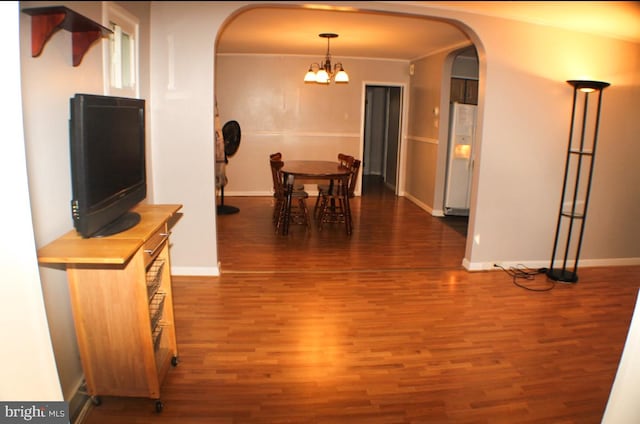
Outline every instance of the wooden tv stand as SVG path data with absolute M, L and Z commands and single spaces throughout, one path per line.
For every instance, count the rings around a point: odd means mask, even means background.
M 88 393 L 95 405 L 100 403 L 100 396 L 148 397 L 156 400 L 156 409 L 159 413 L 163 407 L 160 397 L 160 386 L 170 367 L 177 365 L 178 352 L 175 331 L 169 255 L 169 230 L 183 205 L 150 205 L 142 204 L 133 210 L 141 215 L 140 223 L 128 230 L 108 237 L 83 239 L 74 229 L 38 250 L 38 260 L 41 265 L 62 265 L 66 267 L 76 333 Z

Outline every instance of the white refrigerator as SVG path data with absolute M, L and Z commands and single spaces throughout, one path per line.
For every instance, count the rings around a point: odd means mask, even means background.
M 445 200 L 444 211 L 445 215 L 453 215 L 468 216 L 469 212 L 472 173 L 473 165 L 473 152 L 475 137 L 477 106 L 468 104 L 455 103 L 451 105 L 448 148 L 447 173 L 445 191 Z

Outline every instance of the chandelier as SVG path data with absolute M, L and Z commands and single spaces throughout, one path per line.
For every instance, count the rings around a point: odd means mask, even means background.
M 304 78 L 304 83 L 310 83 L 329 84 L 332 80 L 336 83 L 349 83 L 349 76 L 344 70 L 342 63 L 338 62 L 332 68 L 330 51 L 329 47 L 330 39 L 338 37 L 338 34 L 332 33 L 320 33 L 319 37 L 327 39 L 327 50 L 324 62 L 311 64 Z

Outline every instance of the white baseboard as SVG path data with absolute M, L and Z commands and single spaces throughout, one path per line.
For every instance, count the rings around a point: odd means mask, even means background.
M 597 259 L 580 259 L 579 267 L 591 267 L 614 266 L 633 266 L 640 265 L 640 257 L 636 258 L 619 258 Z
M 484 271 L 501 269 L 494 266 L 497 263 L 504 268 L 517 267 L 526 267 L 531 269 L 546 268 L 550 267 L 550 259 L 533 261 L 503 261 L 481 262 L 469 262 L 466 258 L 463 262 L 463 267 L 469 271 Z M 640 258 L 612 258 L 608 259 L 579 259 L 578 268 L 587 267 L 629 266 L 635 266 L 640 265 Z M 573 267 L 573 261 L 567 261 L 567 267 Z M 558 261 L 556 260 L 554 266 L 557 267 Z
M 579 267 L 627 266 L 635 266 L 640 265 L 640 258 L 608 258 L 606 259 L 580 259 Z M 197 276 L 220 276 L 221 273 L 219 263 L 218 267 L 210 268 L 198 268 L 200 267 L 186 268 L 181 267 L 175 268 L 172 267 L 172 275 Z M 498 263 L 505 268 L 522 266 L 534 269 L 549 267 L 550 263 L 550 257 L 549 259 L 530 261 L 499 261 Z M 433 216 L 438 217 L 445 217 L 443 209 L 434 209 L 410 194 L 403 192 L 398 196 L 406 198 Z M 469 271 L 483 271 L 500 269 L 494 266 L 495 262 L 471 262 L 464 258 L 462 266 Z M 274 194 L 270 191 L 266 192 L 261 191 L 251 192 L 242 191 L 244 192 L 225 192 L 225 195 L 232 196 L 271 196 Z M 318 192 L 312 190 L 317 186 L 310 184 L 304 186 L 310 196 L 316 196 Z
M 219 264 L 217 267 L 171 267 L 171 275 L 176 276 L 221 276 Z
M 71 417 L 70 418 L 72 424 L 83 424 L 89 412 L 93 406 L 93 404 L 88 396 L 87 396 L 82 406 L 79 410 L 75 416 L 70 413 Z
M 84 420 L 87 413 L 91 407 L 92 404 L 89 396 L 84 387 L 84 377 L 82 377 L 76 384 L 75 390 L 68 401 L 69 413 L 69 419 L 72 424 L 81 424 Z
M 265 191 L 229 191 L 225 190 L 225 197 L 269 197 L 273 196 L 273 190 Z M 317 188 L 317 184 L 303 184 L 306 192 L 311 196 L 317 196 L 318 193 Z
M 430 214 L 433 214 L 433 209 L 429 206 L 410 194 L 407 194 L 403 197 L 405 197 L 416 205 Z
M 494 266 L 495 263 L 499 264 L 502 268 L 519 267 L 524 267 L 534 269 L 536 269 L 550 266 L 548 260 L 542 261 L 503 261 L 481 262 L 469 262 L 466 258 L 463 261 L 463 267 L 469 271 L 478 271 L 499 270 L 500 268 Z
M 252 197 L 273 196 L 273 192 L 272 190 L 264 191 L 229 191 L 225 189 L 224 193 L 225 197 L 229 196 L 230 197 Z

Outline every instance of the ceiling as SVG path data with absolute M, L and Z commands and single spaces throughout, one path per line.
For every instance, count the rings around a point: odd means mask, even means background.
M 338 38 L 331 40 L 330 49 L 334 58 L 354 57 L 414 60 L 442 50 L 468 45 L 472 42 L 452 24 L 430 18 L 393 15 L 386 13 L 361 12 L 282 7 L 270 5 L 252 8 L 239 14 L 227 24 L 219 36 L 217 52 L 224 54 L 256 54 L 309 55 L 323 58 L 327 49 L 327 40 L 319 37 L 320 33 L 332 32 L 339 34 Z M 494 16 L 609 36 L 640 43 L 640 2 L 593 1 L 581 2 L 528 2 L 524 1 L 504 2 L 446 2 L 393 2 L 415 5 L 422 4 L 479 14 Z M 366 6 L 366 1 L 357 4 Z

